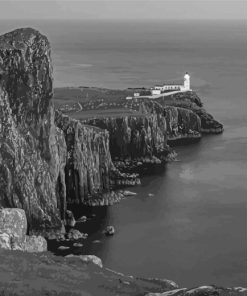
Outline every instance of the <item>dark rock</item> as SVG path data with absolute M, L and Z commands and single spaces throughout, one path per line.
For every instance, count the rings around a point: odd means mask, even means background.
M 114 235 L 115 231 L 115 228 L 112 226 L 107 226 L 105 231 L 105 235 L 109 236 Z
M 66 211 L 65 220 L 65 225 L 70 227 L 74 227 L 76 223 L 76 221 L 72 212 L 68 210 Z
M 77 223 L 83 223 L 87 221 L 87 217 L 85 216 L 83 216 L 79 218 L 76 222 Z
M 81 233 L 79 230 L 75 229 L 70 229 L 68 233 L 66 234 L 66 238 L 70 240 L 75 240 L 82 239 L 80 238 L 86 239 L 88 235 L 86 234 Z
M 66 250 L 67 250 L 71 248 L 67 246 L 60 246 L 59 245 L 58 250 L 63 250 L 61 251 Z
M 79 243 L 74 243 L 73 246 L 74 247 L 80 248 L 83 247 L 83 244 Z

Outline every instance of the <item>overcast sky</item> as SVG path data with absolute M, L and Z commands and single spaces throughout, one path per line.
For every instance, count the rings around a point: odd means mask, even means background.
M 22 0 L 10 0 L 6 1 L 0 0 L 0 19 L 73 19 L 118 19 L 123 20 L 134 19 L 138 20 L 147 19 L 231 19 L 247 19 L 247 0 L 238 1 L 228 0 L 229 1 L 221 0 L 198 0 L 194 1 L 184 0 L 174 0 L 170 1 L 164 0 L 159 1 L 155 0 L 138 0 L 134 1 L 120 0 L 108 1 L 110 0 L 92 0 L 88 1 L 80 0 L 75 1 L 65 0 L 51 0 L 47 1 L 33 0 L 26 1 Z

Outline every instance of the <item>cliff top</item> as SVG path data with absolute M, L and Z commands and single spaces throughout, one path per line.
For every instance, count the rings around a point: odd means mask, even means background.
M 48 43 L 48 39 L 38 31 L 32 28 L 21 28 L 12 31 L 0 36 L 0 50 L 3 49 L 22 49 L 26 47 L 31 45 L 37 38 L 41 38 L 42 39 Z

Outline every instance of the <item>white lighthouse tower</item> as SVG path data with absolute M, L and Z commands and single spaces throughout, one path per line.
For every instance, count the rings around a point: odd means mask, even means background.
M 187 71 L 186 74 L 184 76 L 184 90 L 187 91 L 191 90 L 190 87 L 190 76 Z

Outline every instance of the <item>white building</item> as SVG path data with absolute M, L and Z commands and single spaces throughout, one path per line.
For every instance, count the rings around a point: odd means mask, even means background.
M 135 94 L 134 92 L 134 97 L 139 97 L 140 95 L 140 93 L 136 92 Z
M 153 88 L 151 90 L 152 95 L 158 95 L 162 93 L 162 92 L 169 91 L 190 91 L 190 76 L 186 71 L 186 74 L 184 76 L 184 83 L 183 85 L 175 84 L 171 84 L 157 85 Z

